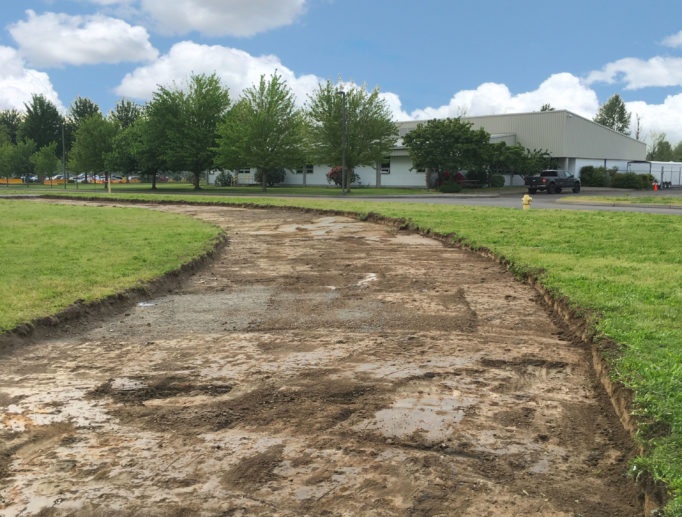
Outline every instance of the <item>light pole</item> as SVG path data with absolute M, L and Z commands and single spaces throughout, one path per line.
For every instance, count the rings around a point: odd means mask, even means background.
M 346 177 L 346 157 L 345 159 L 346 151 L 346 92 L 342 90 L 335 93 L 342 96 L 342 179 L 342 195 L 346 196 L 345 195 Z

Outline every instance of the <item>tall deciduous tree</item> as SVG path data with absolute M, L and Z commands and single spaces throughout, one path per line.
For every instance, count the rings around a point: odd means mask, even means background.
M 682 161 L 682 141 L 681 141 L 674 147 L 673 152 L 673 161 L 678 161 L 678 162 Z
M 57 143 L 55 142 L 41 148 L 30 156 L 30 161 L 34 167 L 34 171 L 38 176 L 41 181 L 46 176 L 52 177 L 58 169 L 59 161 L 56 156 L 56 151 Z
M 142 111 L 141 107 L 130 99 L 123 98 L 116 102 L 115 107 L 110 113 L 110 117 L 118 123 L 123 130 L 133 125 L 141 115 Z
M 21 141 L 15 145 L 8 142 L 0 146 L 0 172 L 3 177 L 21 177 L 29 175 L 33 173 L 33 165 L 30 159 L 36 149 L 35 143 L 29 139 Z
M 63 118 L 59 113 L 56 106 L 42 95 L 36 95 L 34 94 L 30 103 L 25 105 L 26 113 L 20 128 L 20 140 L 27 139 L 33 140 L 38 148 L 48 145 L 53 142 L 57 142 L 57 154 L 61 157 L 62 147 L 62 141 L 61 134 L 63 122 Z
M 208 75 L 191 75 L 187 91 L 173 88 L 160 87 L 159 91 L 154 93 L 151 103 L 150 121 L 154 130 L 161 129 L 164 134 L 163 140 L 159 142 L 166 162 L 174 170 L 186 170 L 192 172 L 194 188 L 198 190 L 202 172 L 209 170 L 214 164 L 218 123 L 222 121 L 230 105 L 229 92 L 222 85 L 216 74 Z M 165 121 L 162 128 L 159 124 L 159 117 Z
M 17 137 L 23 120 L 23 116 L 17 109 L 0 110 L 0 127 L 4 128 L 7 136 L 12 144 L 17 144 Z
M 445 119 L 434 119 L 417 125 L 417 127 L 406 134 L 403 139 L 413 163 L 413 167 L 417 169 L 430 169 L 440 177 L 441 173 L 446 170 L 452 172 L 481 168 L 489 158 L 488 151 L 490 136 L 484 129 L 473 130 L 472 123 L 458 118 L 449 118 Z
M 108 170 L 115 171 L 121 174 L 127 178 L 138 170 L 138 162 L 136 158 L 135 151 L 136 139 L 137 137 L 134 126 L 119 130 L 113 138 L 111 150 L 105 153 L 105 165 Z
M 72 169 L 83 172 L 105 173 L 108 181 L 108 171 L 106 165 L 106 155 L 112 151 L 113 139 L 117 131 L 117 125 L 103 117 L 101 113 L 97 112 L 82 120 L 76 132 L 75 139 L 69 158 L 69 164 Z
M 234 169 L 249 166 L 260 170 L 263 191 L 266 189 L 268 175 L 280 169 L 300 167 L 306 159 L 304 114 L 296 107 L 293 93 L 281 76 L 275 73 L 268 81 L 262 75 L 258 84 L 244 90 L 242 98 L 230 111 L 225 120 L 219 127 L 219 138 L 215 165 L 225 168 Z
M 674 153 L 672 146 L 666 139 L 665 133 L 659 133 L 653 136 L 653 142 L 647 155 L 647 160 L 660 161 L 673 161 Z
M 346 148 L 345 153 L 347 173 L 346 178 L 351 177 L 355 168 L 361 166 L 373 166 L 392 151 L 398 136 L 398 128 L 392 120 L 391 113 L 387 103 L 380 97 L 378 87 L 370 92 L 364 86 L 358 87 L 327 82 L 319 85 L 317 90 L 308 98 L 307 111 L 310 127 L 309 137 L 311 158 L 316 163 L 324 164 L 334 167 L 342 164 L 343 104 L 345 98 L 337 93 L 344 89 L 346 106 Z
M 624 102 L 619 94 L 614 94 L 609 100 L 600 107 L 598 112 L 593 121 L 626 135 L 630 134 L 629 130 L 631 115 L 627 110 Z
M 70 117 L 77 127 L 79 126 L 81 121 L 97 113 L 101 113 L 98 105 L 90 99 L 79 96 L 75 98 L 70 107 Z

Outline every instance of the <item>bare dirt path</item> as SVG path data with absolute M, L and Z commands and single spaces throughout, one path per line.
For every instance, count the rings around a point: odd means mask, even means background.
M 167 205 L 160 209 L 193 215 L 224 226 L 232 242 L 215 263 L 172 292 L 75 331 L 0 355 L 0 512 L 6 516 L 29 515 L 279 515 L 632 516 L 641 514 L 635 487 L 624 476 L 630 444 L 591 372 L 586 351 L 566 339 L 539 305 L 534 290 L 517 282 L 500 266 L 468 252 L 384 226 L 335 217 L 285 211 Z

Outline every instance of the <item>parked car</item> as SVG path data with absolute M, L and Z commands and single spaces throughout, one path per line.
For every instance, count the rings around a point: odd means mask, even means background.
M 580 180 L 568 171 L 562 170 L 544 170 L 540 175 L 534 176 L 525 176 L 524 182 L 528 189 L 528 194 L 534 194 L 538 191 L 545 191 L 549 194 L 560 193 L 563 188 L 571 188 L 574 193 L 580 192 L 581 185 Z

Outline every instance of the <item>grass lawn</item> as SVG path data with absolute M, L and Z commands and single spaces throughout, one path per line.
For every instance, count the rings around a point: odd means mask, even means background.
M 116 199 L 175 200 L 222 203 L 248 203 L 272 206 L 298 206 L 321 209 L 338 209 L 363 215 L 372 212 L 390 217 L 404 218 L 420 228 L 444 234 L 455 233 L 458 238 L 474 247 L 486 247 L 510 260 L 515 273 L 535 272 L 545 287 L 560 296 L 568 297 L 576 309 L 582 310 L 599 334 L 622 344 L 617 355 L 609 357 L 615 376 L 634 391 L 638 411 L 646 425 L 642 426 L 639 438 L 648 452 L 635 463 L 638 470 L 645 468 L 656 478 L 668 484 L 675 494 L 669 510 L 671 515 L 682 515 L 682 218 L 678 216 L 631 213 L 538 210 L 524 211 L 517 209 L 407 203 L 372 203 L 348 200 L 197 196 L 181 196 L 169 194 L 117 194 Z
M 202 184 L 200 194 L 223 195 L 254 195 L 261 196 L 265 194 L 281 195 L 342 196 L 340 187 L 328 186 L 283 186 L 269 187 L 264 194 L 259 186 L 218 187 Z M 5 193 L 16 193 L 20 194 L 33 193 L 90 192 L 102 193 L 107 191 L 102 184 L 68 184 L 66 190 L 62 184 L 53 186 L 40 184 L 16 185 L 4 185 L 0 179 L 0 192 Z M 134 183 L 130 184 L 112 184 L 112 193 L 130 192 L 147 193 L 180 193 L 193 194 L 197 193 L 191 184 L 185 183 L 157 183 L 157 191 L 151 191 L 151 183 Z M 361 187 L 352 189 L 346 196 L 406 195 L 436 193 L 425 188 L 398 188 L 384 187 L 378 188 Z
M 582 196 L 578 198 L 574 197 L 561 198 L 562 202 L 611 204 L 631 204 L 635 205 L 640 204 L 678 206 L 682 206 L 682 196 L 671 196 L 661 195 L 659 196 Z
M 0 333 L 34 318 L 56 313 L 78 299 L 93 300 L 118 292 L 177 268 L 208 249 L 212 239 L 221 232 L 217 227 L 186 217 L 135 208 L 82 207 L 51 205 L 8 200 L 0 200 L 0 220 L 3 228 L 0 234 L 0 263 L 3 271 L 0 286 Z

